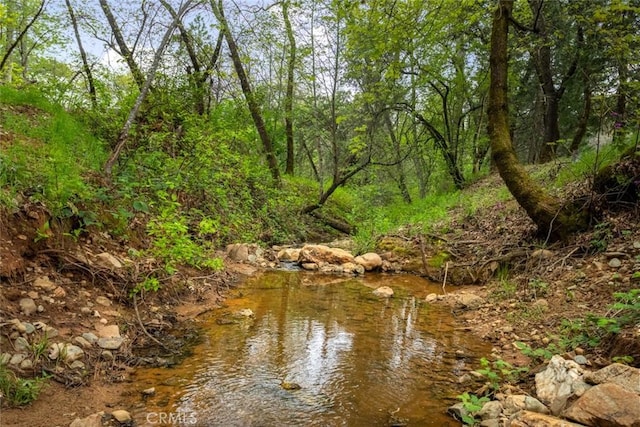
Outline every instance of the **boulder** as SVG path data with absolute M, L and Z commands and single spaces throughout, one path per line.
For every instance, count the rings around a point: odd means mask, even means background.
M 354 262 L 364 267 L 365 271 L 369 271 L 378 270 L 382 267 L 382 258 L 376 253 L 368 253 L 355 257 Z
M 299 262 L 303 264 L 308 263 L 314 263 L 319 265 L 328 264 L 335 264 L 340 265 L 354 262 L 354 257 L 350 252 L 337 248 L 333 248 L 323 245 L 306 245 L 300 250 Z
M 485 403 L 480 411 L 476 415 L 480 417 L 482 420 L 497 419 L 499 418 L 503 410 L 503 404 L 499 401 L 490 401 Z
M 298 262 L 298 261 L 300 254 L 301 249 L 297 248 L 285 248 L 287 249 L 283 249 L 278 252 L 277 257 L 280 262 Z
M 535 412 L 525 411 L 519 411 L 511 420 L 509 426 L 512 427 L 585 427 L 581 424 L 578 424 L 548 415 Z
M 585 373 L 584 378 L 587 383 L 593 384 L 614 383 L 628 390 L 637 394 L 640 394 L 640 369 L 618 363 L 614 363 L 595 372 L 589 372 Z
M 247 244 L 234 243 L 236 244 L 231 244 L 226 247 L 226 251 L 227 257 L 233 261 L 240 262 L 244 262 L 248 261 L 249 257 L 249 248 Z
M 589 426 L 608 426 L 631 427 L 640 427 L 640 396 L 616 384 L 609 383 L 594 386 L 588 390 L 564 412 L 564 416 L 570 419 Z
M 580 396 L 590 387 L 583 379 L 584 370 L 575 362 L 570 360 L 566 360 L 560 356 L 554 355 L 550 361 L 546 369 L 535 376 L 536 389 L 536 393 L 539 399 L 550 408 L 551 412 L 555 415 L 559 414 L 564 408 L 568 399 L 574 395 Z

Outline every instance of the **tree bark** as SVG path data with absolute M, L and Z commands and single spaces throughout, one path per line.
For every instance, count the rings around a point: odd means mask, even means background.
M 572 206 L 562 205 L 555 199 L 549 196 L 527 173 L 517 157 L 512 142 L 509 129 L 508 98 L 508 29 L 514 0 L 500 0 L 498 7 L 494 13 L 491 37 L 490 64 L 490 85 L 488 114 L 489 130 L 493 160 L 510 192 L 532 220 L 538 226 L 538 232 L 549 239 L 561 239 L 573 232 L 585 228 L 588 224 L 588 216 L 586 211 L 576 209 Z
M 541 35 L 541 44 L 533 52 L 534 61 L 539 82 L 544 97 L 543 101 L 544 109 L 543 121 L 544 125 L 544 139 L 539 153 L 538 160 L 541 164 L 555 158 L 555 146 L 560 138 L 559 121 L 559 104 L 565 90 L 567 81 L 575 74 L 578 54 L 569 67 L 558 89 L 555 85 L 552 67 L 552 56 L 551 45 L 548 36 L 548 30 L 546 20 L 543 12 L 544 0 L 528 0 L 535 20 L 533 31 Z
M 145 83 L 145 78 L 138 65 L 133 58 L 133 53 L 129 48 L 125 40 L 118 24 L 112 12 L 107 0 L 99 0 L 100 5 L 111 29 L 114 37 L 116 40 L 121 55 L 127 64 L 137 86 L 141 91 Z
M 92 71 L 88 61 L 86 52 L 83 46 L 81 36 L 79 31 L 76 17 L 72 6 L 70 0 L 65 0 L 67 8 L 74 32 L 78 46 L 79 52 L 81 56 L 83 67 L 87 80 L 90 99 L 93 107 L 95 110 L 97 107 L 97 95 Z
M 296 43 L 288 12 L 289 0 L 282 0 L 282 12 L 289 45 L 289 56 L 287 66 L 287 81 L 285 98 L 284 102 L 286 146 L 287 151 L 285 174 L 289 175 L 294 175 L 294 143 L 293 120 L 293 104 L 294 82 L 294 76 L 296 56 Z
M 255 126 L 263 145 L 269 169 L 273 179 L 278 185 L 280 182 L 280 173 L 278 163 L 274 151 L 272 142 L 268 132 L 258 104 L 255 99 L 249 80 L 241 60 L 237 45 L 234 39 L 224 13 L 222 5 L 222 0 L 211 0 L 211 4 L 213 12 L 220 25 L 220 30 L 224 35 L 228 45 L 234 67 L 241 85 L 242 90 Z

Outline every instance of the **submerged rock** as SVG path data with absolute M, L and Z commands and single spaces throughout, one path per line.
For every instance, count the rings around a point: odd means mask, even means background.
M 393 289 L 387 286 L 383 286 L 378 288 L 373 291 L 373 294 L 379 297 L 388 298 L 393 297 L 394 293 Z

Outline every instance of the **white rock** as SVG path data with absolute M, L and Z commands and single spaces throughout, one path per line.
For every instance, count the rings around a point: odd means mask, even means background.
M 386 298 L 393 297 L 394 293 L 393 289 L 387 286 L 383 286 L 378 288 L 373 291 L 373 294 L 379 297 Z
M 36 312 L 37 312 L 37 306 L 32 298 L 24 298 L 20 299 L 19 304 L 21 310 L 24 315 L 28 316 Z
M 540 400 L 550 408 L 552 413 L 556 415 L 560 413 L 566 404 L 567 400 L 574 395 L 580 395 L 590 387 L 583 379 L 584 370 L 575 362 L 570 360 L 565 360 L 560 356 L 554 355 L 545 370 L 535 375 L 536 390 L 536 394 Z
M 117 258 L 110 254 L 106 252 L 96 255 L 96 264 L 97 264 L 105 268 L 112 269 L 118 269 L 122 268 L 122 263 Z

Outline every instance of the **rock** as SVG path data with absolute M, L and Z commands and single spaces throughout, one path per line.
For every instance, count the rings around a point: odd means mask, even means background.
M 535 375 L 536 392 L 537 396 L 544 404 L 548 405 L 552 413 L 556 415 L 560 413 L 566 404 L 567 400 L 574 395 L 580 395 L 590 387 L 583 379 L 583 370 L 576 362 L 564 359 L 560 356 L 554 355 L 545 370 Z
M 43 305 L 38 305 L 37 308 L 37 312 L 39 313 L 43 313 L 45 310 Z
M 640 394 L 640 369 L 618 363 L 614 363 L 595 372 L 589 372 L 585 373 L 584 378 L 586 382 L 591 384 L 614 383 L 628 390 L 637 394 Z
M 98 339 L 97 343 L 100 348 L 108 350 L 116 350 L 120 348 L 124 341 L 123 337 L 104 337 Z
M 287 249 L 283 249 L 278 252 L 277 257 L 280 262 L 298 262 L 299 257 L 301 249 L 297 248 L 285 248 Z
M 548 415 L 527 411 L 521 411 L 516 414 L 507 425 L 511 427 L 584 427 L 583 425 L 574 423 Z
M 118 325 L 107 325 L 105 326 L 97 327 L 98 337 L 103 338 L 105 338 L 120 337 L 120 333 Z
M 66 363 L 70 364 L 84 357 L 84 351 L 79 347 L 75 345 L 70 344 L 66 344 L 63 349 L 60 350 L 60 354 L 63 355 L 64 359 Z
M 30 346 L 29 342 L 23 337 L 18 337 L 14 342 L 14 349 L 19 352 L 25 352 L 29 350 Z
M 69 367 L 70 369 L 77 370 L 83 370 L 87 367 L 86 366 L 82 361 L 78 360 L 75 360 Z
M 548 414 L 550 410 L 536 398 L 526 395 L 510 395 L 505 399 L 504 406 L 504 411 L 506 415 L 512 415 L 520 411 L 524 410 L 537 413 Z
M 105 350 L 101 352 L 101 355 L 102 359 L 106 361 L 110 361 L 114 360 L 114 357 L 112 352 L 108 350 Z
M 491 401 L 485 403 L 480 411 L 476 415 L 480 417 L 483 420 L 495 419 L 499 418 L 503 410 L 503 404 L 499 401 Z
M 498 419 L 488 419 L 480 422 L 479 426 L 482 427 L 502 427 L 503 423 Z
M 531 258 L 535 260 L 550 259 L 552 258 L 556 255 L 553 251 L 545 249 L 537 249 L 531 254 Z
M 73 341 L 81 347 L 85 349 L 93 347 L 92 346 L 92 344 L 84 338 L 80 336 L 76 336 Z
M 17 353 L 19 354 L 14 354 L 9 361 L 9 364 L 14 366 L 19 365 L 26 359 L 26 355 L 21 353 Z
M 7 352 L 0 354 L 0 365 L 8 364 L 11 359 L 12 355 L 9 353 L 5 353 Z
M 394 293 L 393 289 L 387 286 L 383 286 L 374 290 L 373 293 L 375 296 L 383 298 L 388 298 L 393 297 Z
M 155 395 L 156 391 L 157 390 L 153 387 L 146 389 L 142 391 L 142 395 L 145 396 L 151 396 Z
M 24 370 L 32 369 L 33 367 L 33 362 L 30 360 L 32 359 L 24 359 L 20 364 L 20 368 Z
M 250 309 L 246 308 L 237 311 L 233 313 L 233 317 L 238 318 L 244 318 L 255 317 L 254 312 Z
M 87 332 L 82 334 L 82 338 L 84 339 L 91 344 L 95 344 L 98 340 L 98 337 L 94 334 L 90 332 Z
M 35 291 L 29 291 L 28 293 L 27 291 L 27 296 L 35 300 L 39 298 L 39 293 Z
M 354 257 L 350 252 L 337 248 L 333 248 L 323 245 L 306 245 L 300 250 L 299 263 L 315 263 L 320 265 L 325 264 L 333 264 L 340 265 L 351 262 L 354 262 Z
M 380 269 L 382 266 L 382 258 L 376 253 L 368 253 L 358 256 L 354 258 L 355 263 L 360 265 L 364 267 L 365 271 L 371 271 Z
M 112 301 L 107 298 L 103 296 L 98 296 L 96 299 L 96 303 L 103 306 L 107 307 L 112 305 Z
M 127 423 L 131 421 L 132 419 L 130 413 L 124 410 L 116 410 L 111 413 L 111 415 L 120 423 Z
M 91 415 L 83 419 L 77 418 L 71 423 L 69 427 L 102 427 L 102 419 L 104 415 L 104 412 L 100 412 Z
M 34 286 L 45 291 L 50 291 L 54 290 L 57 286 L 56 284 L 51 281 L 48 277 L 49 276 L 43 276 L 35 279 L 33 285 L 34 283 Z
M 546 299 L 540 298 L 541 299 L 537 299 L 532 305 L 532 307 L 540 309 L 543 311 L 545 311 L 548 309 L 549 305 L 548 301 Z
M 59 343 L 55 343 L 51 345 L 49 349 L 49 353 L 48 357 L 52 360 L 57 360 L 60 354 L 60 345 L 63 345 Z
M 22 298 L 19 302 L 20 309 L 24 315 L 29 316 L 32 314 L 37 312 L 37 306 L 32 298 Z
M 30 334 L 34 333 L 36 329 L 34 325 L 28 322 L 24 322 L 20 324 L 22 325 L 24 329 L 24 333 L 29 334 Z
M 456 419 L 460 421 L 462 421 L 463 417 L 469 415 L 468 411 L 465 408 L 463 403 L 459 402 L 451 406 L 447 409 L 447 413 Z
M 106 252 L 96 255 L 95 263 L 100 266 L 112 270 L 117 269 L 121 269 L 123 266 L 120 260 L 115 257 L 109 253 Z
M 610 383 L 596 385 L 588 390 L 564 412 L 564 416 L 572 420 L 591 426 L 609 426 L 632 427 L 640 427 L 640 396 L 616 384 Z
M 587 365 L 588 363 L 588 361 L 586 357 L 582 355 L 577 355 L 574 357 L 574 361 L 580 365 Z
M 319 269 L 319 268 L 318 264 L 314 263 L 302 263 L 301 266 L 304 270 L 314 271 Z
M 485 304 L 485 300 L 477 295 L 469 293 L 461 293 L 455 295 L 455 303 L 457 307 L 465 309 L 473 310 L 478 309 L 481 305 Z
M 342 272 L 346 274 L 361 275 L 365 273 L 365 269 L 366 268 L 361 265 L 354 263 L 346 263 L 342 265 Z
M 609 264 L 608 262 L 609 267 L 618 269 L 622 264 L 620 259 L 618 258 L 612 258 L 611 260 L 610 258 Z
M 437 301 L 439 299 L 437 294 L 433 293 L 429 294 L 425 297 L 425 302 L 429 303 Z
M 243 262 L 248 261 L 249 254 L 249 250 L 248 245 L 244 244 L 236 243 L 235 244 L 231 244 L 226 247 L 226 251 L 227 257 L 233 261 L 239 262 Z

